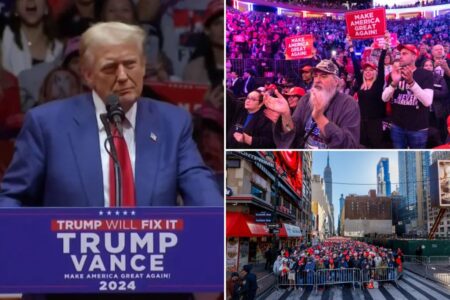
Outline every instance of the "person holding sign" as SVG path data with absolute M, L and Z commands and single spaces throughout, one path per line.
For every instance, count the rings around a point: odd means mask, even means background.
M 400 65 L 394 67 L 388 80 L 388 86 L 383 90 L 382 98 L 384 102 L 390 101 L 392 105 L 392 118 L 391 137 L 394 148 L 399 149 L 411 148 L 412 149 L 422 149 L 426 147 L 428 135 L 429 119 L 429 109 L 433 100 L 433 76 L 431 71 L 416 68 L 415 62 L 419 54 L 418 48 L 411 44 L 401 44 L 397 48 L 400 52 Z
M 267 108 L 276 112 L 281 116 L 274 125 L 274 141 L 278 148 L 302 148 L 315 149 L 338 148 L 359 148 L 359 140 L 360 114 L 357 104 L 351 96 L 338 92 L 339 76 L 338 68 L 332 61 L 324 59 L 313 70 L 313 76 L 314 80 L 312 89 L 304 96 L 299 101 L 297 107 L 291 115 L 289 104 L 283 97 L 273 97 L 266 95 L 264 99 Z
M 384 60 L 386 56 L 387 48 L 390 44 L 390 37 L 389 32 L 385 33 L 385 41 L 382 47 L 383 49 L 379 58 L 378 65 L 368 62 L 362 63 L 362 75 L 360 65 L 356 58 L 350 36 L 347 36 L 347 43 L 351 56 L 355 72 L 356 86 L 356 90 L 358 98 L 358 102 L 361 115 L 360 140 L 361 144 L 368 148 L 384 148 L 382 142 L 383 136 L 382 121 L 385 116 L 385 104 L 381 98 L 384 86 Z

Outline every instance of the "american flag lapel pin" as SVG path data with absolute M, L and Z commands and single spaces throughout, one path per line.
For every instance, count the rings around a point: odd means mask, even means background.
M 150 136 L 151 140 L 153 140 L 155 143 L 157 141 L 157 137 L 155 133 L 151 132 Z

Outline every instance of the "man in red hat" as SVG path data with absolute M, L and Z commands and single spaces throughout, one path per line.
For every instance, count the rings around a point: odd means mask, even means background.
M 392 111 L 392 118 L 391 137 L 394 148 L 399 149 L 411 148 L 414 149 L 421 149 L 425 148 L 427 143 L 429 122 L 428 118 L 429 114 L 429 109 L 433 100 L 433 77 L 430 71 L 416 68 L 415 63 L 419 53 L 416 47 L 411 44 L 403 44 L 396 47 L 400 52 L 400 66 L 394 68 L 388 80 L 388 86 L 383 90 L 382 98 L 384 102 L 391 101 Z

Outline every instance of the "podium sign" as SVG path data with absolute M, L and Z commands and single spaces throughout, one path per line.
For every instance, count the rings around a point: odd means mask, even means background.
M 223 292 L 224 241 L 223 234 L 223 208 L 206 208 L 178 207 L 170 208 L 153 207 L 149 208 L 26 208 L 0 209 L 0 293 L 118 293 L 171 292 Z

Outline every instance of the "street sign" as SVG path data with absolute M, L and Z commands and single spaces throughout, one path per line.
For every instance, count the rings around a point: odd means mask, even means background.
M 281 228 L 281 224 L 277 223 L 273 224 L 267 224 L 267 227 L 270 229 L 279 229 Z
M 258 212 L 254 215 L 257 217 L 270 217 L 270 218 L 272 217 L 272 213 L 270 212 L 265 211 L 263 212 Z
M 271 218 L 267 218 L 263 217 L 265 218 L 256 218 L 255 221 L 257 223 L 271 223 L 272 221 L 272 219 Z

